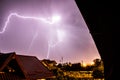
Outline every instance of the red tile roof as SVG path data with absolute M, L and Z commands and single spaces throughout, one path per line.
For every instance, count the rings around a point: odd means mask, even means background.
M 19 55 L 14 52 L 12 53 L 10 53 L 0 54 L 0 72 L 4 70 L 5 67 L 11 63 L 13 64 L 14 67 L 14 64 L 17 65 L 15 64 L 17 63 L 23 75 L 24 75 L 26 79 L 33 79 L 34 80 L 34 79 L 49 78 L 54 76 L 52 72 L 51 72 L 42 64 L 38 58 L 34 56 L 20 55 Z M 16 63 L 13 63 L 12 62 L 13 58 L 15 61 L 13 62 L 16 62 Z

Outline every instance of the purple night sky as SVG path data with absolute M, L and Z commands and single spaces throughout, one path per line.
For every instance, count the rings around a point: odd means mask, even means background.
M 0 0 L 0 33 L 1 31 L 0 35 L 0 51 L 4 53 L 15 52 L 18 54 L 26 55 L 30 55 L 38 57 L 41 60 L 47 58 L 48 52 L 48 43 L 50 43 L 51 37 L 54 41 L 53 40 L 52 44 L 58 44 L 53 47 L 50 47 L 49 56 L 48 58 L 52 60 L 57 60 L 55 61 L 60 62 L 60 61 L 63 56 L 63 61 L 66 62 L 81 62 L 83 59 L 83 62 L 89 63 L 94 60 L 92 59 L 100 58 L 100 56 L 89 31 L 77 6 L 74 1 L 75 0 Z M 46 23 L 43 21 L 37 20 L 30 18 L 26 19 L 15 16 L 10 17 L 7 25 L 5 29 L 5 23 L 8 19 L 8 16 L 12 13 L 17 13 L 18 15 L 30 17 L 43 18 L 48 21 L 51 21 L 51 17 L 55 15 L 59 15 L 61 18 L 61 20 L 53 24 Z M 64 36 L 61 36 L 62 41 L 59 41 L 58 36 L 57 30 L 61 30 L 64 32 Z M 61 31 L 59 35 L 63 34 Z

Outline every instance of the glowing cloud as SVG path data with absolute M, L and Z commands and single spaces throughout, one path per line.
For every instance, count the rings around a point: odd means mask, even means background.
M 50 21 L 47 19 L 40 17 L 36 17 L 26 16 L 20 15 L 17 13 L 11 13 L 7 18 L 7 19 L 1 31 L 0 30 L 0 34 L 4 33 L 5 32 L 7 27 L 10 22 L 10 19 L 14 16 L 18 17 L 19 18 L 25 19 L 29 19 L 45 22 L 43 23 L 53 24 L 59 21 L 60 21 L 61 17 L 56 15 L 54 15 L 51 19 L 51 21 Z M 50 49 L 54 47 L 59 43 L 62 41 L 63 41 L 63 36 L 64 38 L 65 34 L 62 30 L 57 30 L 57 33 L 56 34 L 58 38 L 58 41 L 53 42 L 53 40 L 48 41 L 48 49 L 47 58 L 48 58 L 50 53 Z M 28 50 L 30 50 L 31 46 L 32 46 L 35 39 L 37 35 L 35 34 L 32 40 L 32 42 L 31 42 Z
M 7 18 L 7 19 L 4 26 L 3 27 L 2 31 L 0 31 L 0 33 L 4 33 L 7 27 L 8 23 L 9 23 L 11 18 L 14 16 L 19 17 L 17 18 L 27 19 L 31 19 L 44 22 L 45 23 L 52 24 L 56 22 L 60 19 L 60 16 L 56 16 L 52 17 L 52 20 L 50 21 L 44 18 L 40 17 L 36 17 L 26 16 L 20 15 L 16 13 L 11 13 Z
M 49 56 L 51 48 L 53 48 L 57 46 L 58 44 L 62 42 L 65 36 L 65 32 L 63 30 L 59 30 L 58 28 L 56 35 L 57 34 L 58 41 L 52 41 L 54 40 L 48 41 L 48 48 L 47 58 L 48 60 Z
M 65 36 L 65 32 L 62 30 L 57 30 L 57 36 L 58 34 L 57 38 L 58 36 L 58 41 L 61 41 L 59 42 L 63 41 L 63 40 Z
M 52 18 L 52 22 L 55 23 L 61 20 L 61 17 L 57 15 L 54 15 Z

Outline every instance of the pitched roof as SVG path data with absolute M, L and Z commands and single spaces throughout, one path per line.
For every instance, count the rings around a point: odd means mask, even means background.
M 5 53 L 7 54 L 1 53 L 0 54 L 0 71 L 4 68 L 5 64 L 6 64 L 10 61 L 11 57 L 16 53 L 14 52 L 10 52 L 12 53 Z
M 34 56 L 20 55 L 19 55 L 14 52 L 12 53 L 0 54 L 0 72 L 4 70 L 4 69 L 7 65 L 12 64 L 12 66 L 10 67 L 15 68 L 17 69 L 15 70 L 19 69 L 14 66 L 18 64 L 18 67 L 20 68 L 19 71 L 20 69 L 23 75 L 24 75 L 26 79 L 34 79 L 32 80 L 37 79 L 46 78 L 53 77 L 54 76 L 52 72 L 51 72 L 42 64 L 38 58 Z M 15 59 L 14 60 L 14 61 L 11 60 Z

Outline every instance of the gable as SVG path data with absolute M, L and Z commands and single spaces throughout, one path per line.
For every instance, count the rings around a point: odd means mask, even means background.
M 13 58 L 11 57 L 15 55 L 14 51 L 13 53 L 2 54 L 1 52 L 0 57 L 0 71 L 4 70 L 3 69 L 9 62 L 9 61 Z
M 25 77 L 19 65 L 18 66 L 18 62 L 16 60 L 15 55 L 16 57 L 15 53 L 10 53 L 8 54 L 4 54 L 0 55 L 1 59 L 0 60 L 1 67 L 0 65 L 0 80 L 9 80 L 7 79 L 11 80 L 15 79 L 16 80 L 20 80 L 25 79 Z M 4 60 L 3 62 L 1 61 Z
M 1 63 L 0 70 L 0 77 L 6 75 L 5 77 L 9 77 L 9 75 L 18 77 L 22 79 L 37 79 L 46 78 L 50 78 L 54 76 L 53 73 L 48 70 L 48 68 L 46 68 L 38 58 L 34 56 L 18 55 L 15 53 L 10 53 L 8 54 L 4 54 L 0 55 L 1 59 L 0 57 L 0 65 Z

